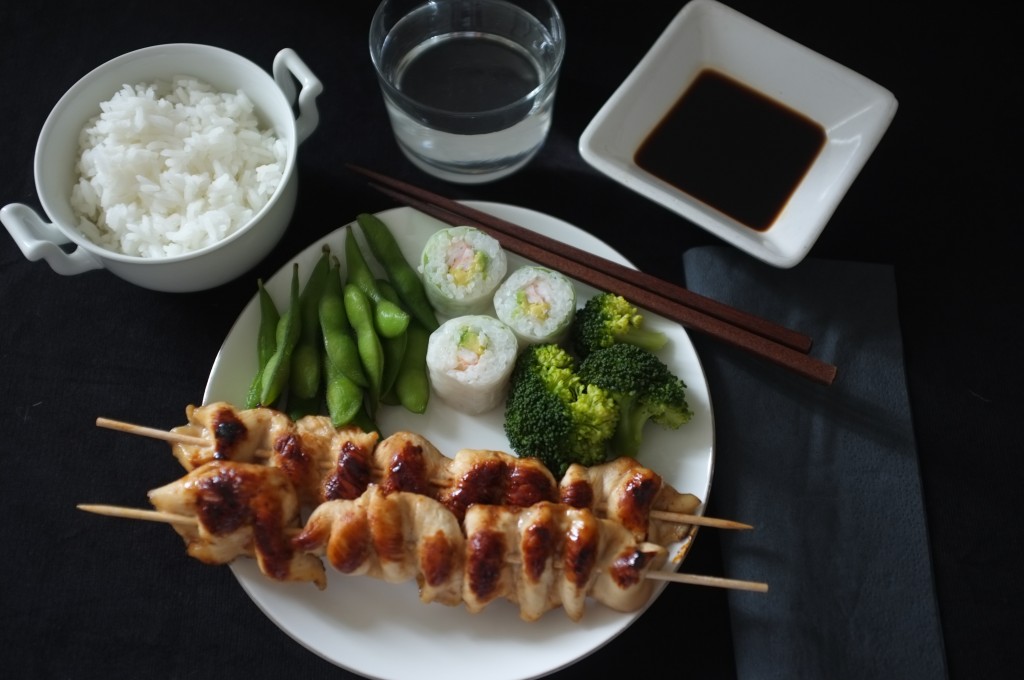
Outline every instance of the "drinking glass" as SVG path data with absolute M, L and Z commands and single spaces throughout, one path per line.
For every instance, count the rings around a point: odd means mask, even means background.
M 550 0 L 383 0 L 372 18 L 368 43 L 395 138 L 402 151 L 417 167 L 434 176 L 459 183 L 481 183 L 505 177 L 524 166 L 542 147 L 550 127 L 558 76 L 564 53 L 565 39 L 561 16 Z

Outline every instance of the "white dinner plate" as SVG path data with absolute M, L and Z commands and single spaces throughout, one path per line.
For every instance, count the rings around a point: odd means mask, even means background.
M 391 584 L 368 578 L 329 573 L 327 590 L 321 591 L 308 583 L 276 583 L 261 575 L 253 560 L 240 560 L 230 567 L 249 596 L 286 634 L 330 662 L 364 676 L 389 680 L 414 677 L 424 680 L 517 680 L 539 677 L 564 667 L 608 643 L 643 613 L 618 613 L 590 600 L 582 621 L 573 624 L 560 608 L 547 612 L 538 622 L 523 622 L 515 605 L 505 601 L 493 602 L 482 613 L 470 614 L 463 608 L 421 603 L 415 582 Z M 646 323 L 667 333 L 671 341 L 658 355 L 685 381 L 694 418 L 677 431 L 648 426 L 639 460 L 662 476 L 672 487 L 707 500 L 713 468 L 713 422 L 706 381 L 694 349 L 683 327 L 648 313 Z M 377 419 L 383 436 L 401 430 L 421 433 L 449 457 L 464 447 L 511 451 L 503 430 L 501 407 L 481 416 L 466 416 L 447 407 L 441 400 L 433 396 L 425 415 L 415 415 L 397 407 L 384 408 Z M 219 400 L 242 404 L 256 364 L 256 332 L 260 318 L 256 295 L 234 324 L 216 358 L 204 396 L 204 404 Z M 525 208 L 482 202 L 468 204 L 624 264 L 629 262 L 602 241 L 563 221 Z M 394 234 L 409 262 L 417 262 L 426 239 L 444 224 L 409 208 L 398 208 L 378 213 Z M 326 242 L 344 262 L 344 226 L 310 246 L 296 257 L 303 282 Z M 292 265 L 291 261 L 265 283 L 280 308 L 287 302 Z M 578 283 L 577 294 L 580 303 L 596 291 Z M 509 272 L 525 261 L 509 253 Z M 671 547 L 685 555 L 688 543 Z M 651 602 L 666 586 L 661 581 Z M 377 266 L 365 245 L 367 259 Z

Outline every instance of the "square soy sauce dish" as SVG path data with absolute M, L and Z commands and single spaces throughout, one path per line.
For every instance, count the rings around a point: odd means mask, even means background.
M 582 158 L 604 174 L 691 221 L 734 246 L 776 267 L 791 268 L 806 256 L 889 125 L 898 106 L 894 95 L 883 87 L 714 0 L 692 0 L 684 6 L 640 62 L 593 119 L 579 140 Z

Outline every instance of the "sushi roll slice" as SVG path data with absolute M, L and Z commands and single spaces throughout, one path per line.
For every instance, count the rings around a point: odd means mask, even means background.
M 496 318 L 484 315 L 464 315 L 446 321 L 429 336 L 426 358 L 431 387 L 440 398 L 460 412 L 475 415 L 492 409 L 504 401 L 508 384 L 518 351 L 518 341 L 510 328 Z
M 488 312 L 494 292 L 505 276 L 507 269 L 506 254 L 498 241 L 484 231 L 468 226 L 460 226 L 439 230 L 430 237 L 424 247 L 419 268 L 429 300 L 439 314 L 449 317 Z
M 539 343 L 557 342 L 568 329 L 574 317 L 576 306 L 575 286 L 567 277 L 559 272 L 538 266 L 523 266 L 512 273 L 496 290 L 493 300 L 494 307 L 497 317 L 510 327 L 523 345 Z

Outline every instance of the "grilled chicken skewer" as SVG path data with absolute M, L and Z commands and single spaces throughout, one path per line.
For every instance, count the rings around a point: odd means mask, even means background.
M 156 435 L 171 441 L 174 454 L 188 470 L 212 460 L 263 461 L 285 470 L 309 506 L 329 500 L 357 498 L 372 481 L 391 491 L 419 492 L 441 501 L 460 517 L 472 502 L 528 506 L 540 500 L 557 501 L 593 510 L 601 516 L 624 524 L 640 540 L 650 540 L 664 545 L 684 538 L 695 524 L 747 529 L 750 525 L 693 515 L 701 502 L 695 495 L 676 492 L 654 473 L 628 457 L 590 468 L 572 465 L 559 483 L 539 461 L 501 452 L 466 449 L 448 459 L 422 436 L 402 431 L 379 442 L 377 433 L 366 433 L 354 428 L 334 429 L 327 418 L 312 415 L 295 422 L 276 410 L 261 408 L 241 411 L 221 401 L 205 406 L 187 408 L 188 424 Z M 149 430 L 101 419 L 98 424 L 148 434 Z
M 305 551 L 323 554 L 334 568 L 344 573 L 368 575 L 394 582 L 417 579 L 422 599 L 451 605 L 462 602 L 471 613 L 481 612 L 489 603 L 505 598 L 519 605 L 521 618 L 533 622 L 550 610 L 561 606 L 573 621 L 583 617 L 587 596 L 618 611 L 636 611 L 649 599 L 654 585 L 644 575 L 665 563 L 668 554 L 662 545 L 637 541 L 622 525 L 596 517 L 590 510 L 544 501 L 525 507 L 476 504 L 468 508 L 460 525 L 449 510 L 429 497 L 401 492 L 388 494 L 373 484 L 359 499 L 330 501 L 317 508 L 294 543 Z
M 184 539 L 190 556 L 210 564 L 226 564 L 241 556 L 255 557 L 262 573 L 276 581 L 310 581 L 322 589 L 327 587 L 322 555 L 339 573 L 370 576 L 389 582 L 418 581 L 421 600 L 453 606 L 462 603 L 474 614 L 500 598 L 519 604 L 522 619 L 532 621 L 560 606 L 574 622 L 584 615 L 587 597 L 619 611 L 636 611 L 651 597 L 653 585 L 646 575 L 664 564 L 668 556 L 664 546 L 636 540 L 621 524 L 595 517 L 589 510 L 546 501 L 523 507 L 476 504 L 468 508 L 462 521 L 437 500 L 413 492 L 388 492 L 373 483 L 356 499 L 327 501 L 315 509 L 303 528 L 298 526 L 298 496 L 284 474 L 275 467 L 215 460 L 149 493 L 151 503 Z

